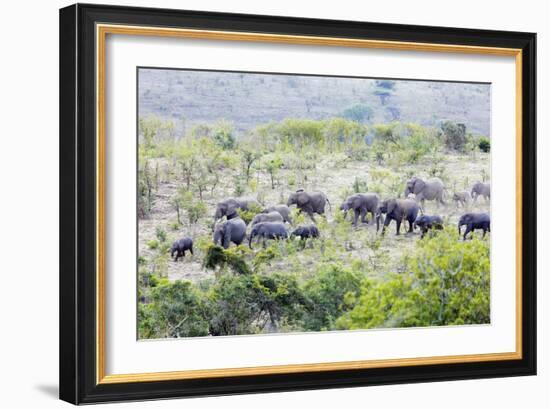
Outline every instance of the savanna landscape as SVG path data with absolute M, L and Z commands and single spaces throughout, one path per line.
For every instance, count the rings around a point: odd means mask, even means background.
M 138 335 L 140 339 L 453 325 L 486 324 L 490 322 L 490 231 L 487 224 L 465 222 L 459 235 L 459 219 L 468 213 L 490 217 L 490 85 L 478 84 L 191 71 L 142 69 L 138 84 L 139 105 L 138 148 Z M 356 211 L 342 204 L 355 195 L 370 195 L 378 200 L 371 212 Z M 323 193 L 323 211 L 301 202 L 289 200 L 293 195 Z M 225 224 L 242 220 L 246 235 L 236 242 L 225 238 Z M 409 187 L 411 180 L 441 183 L 440 196 Z M 390 209 L 393 201 L 415 208 L 414 213 L 394 215 Z M 268 211 L 271 206 L 289 207 L 288 220 Z M 248 203 L 220 212 L 220 204 L 230 199 Z M 439 216 L 438 220 L 422 226 L 421 216 Z M 287 234 L 268 235 L 273 224 Z M 315 225 L 318 234 L 300 234 Z M 483 228 L 464 235 L 465 228 Z

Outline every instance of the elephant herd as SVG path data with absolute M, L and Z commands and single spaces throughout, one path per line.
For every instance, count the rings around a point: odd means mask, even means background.
M 352 224 L 356 227 L 360 218 L 362 223 L 375 224 L 377 233 L 382 222 L 382 235 L 393 220 L 396 225 L 396 234 L 399 235 L 402 223 L 408 222 L 408 232 L 411 233 L 418 228 L 422 238 L 431 230 L 443 230 L 444 222 L 441 216 L 424 214 L 425 201 L 434 201 L 439 205 L 446 205 L 444 200 L 446 191 L 444 184 L 439 178 L 424 180 L 414 176 L 405 185 L 405 199 L 396 198 L 381 200 L 377 193 L 357 193 L 346 198 L 340 207 L 345 219 L 350 210 L 354 214 Z M 316 225 L 315 214 L 324 216 L 327 204 L 332 212 L 330 201 L 323 192 L 310 192 L 300 189 L 290 194 L 287 203 L 266 207 L 251 220 L 247 243 L 251 249 L 253 240 L 262 241 L 265 248 L 266 240 L 294 238 L 298 237 L 302 240 L 312 239 L 320 237 L 320 231 Z M 244 198 L 227 198 L 217 204 L 214 215 L 213 241 L 227 250 L 231 243 L 239 245 L 246 241 L 248 227 L 239 212 L 263 208 L 256 200 Z M 459 218 L 458 229 L 460 235 L 463 226 L 467 226 L 463 235 L 463 241 L 473 230 L 483 230 L 483 238 L 490 229 L 490 217 L 488 213 L 478 213 L 466 212 Z M 475 202 L 481 195 L 486 201 L 490 200 L 490 184 L 478 182 L 472 187 L 471 191 L 455 192 L 452 197 L 457 207 L 467 208 L 471 201 Z M 188 251 L 193 255 L 193 241 L 189 236 L 175 242 L 170 250 L 175 262 Z M 306 213 L 314 224 L 297 226 L 291 233 L 286 224 L 292 227 L 291 208 L 294 204 L 301 213 Z M 371 218 L 367 220 L 369 213 Z

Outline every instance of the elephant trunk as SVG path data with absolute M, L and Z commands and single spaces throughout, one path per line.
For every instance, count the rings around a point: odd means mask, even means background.
M 254 237 L 254 233 L 252 231 L 249 237 L 249 248 L 252 249 L 252 245 L 251 245 L 253 237 Z

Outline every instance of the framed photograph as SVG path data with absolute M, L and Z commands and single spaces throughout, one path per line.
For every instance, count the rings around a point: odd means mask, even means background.
M 74 5 L 60 10 L 60 309 L 60 398 L 76 404 L 112 401 L 297 390 L 536 374 L 536 275 L 535 34 L 527 33 L 90 5 Z

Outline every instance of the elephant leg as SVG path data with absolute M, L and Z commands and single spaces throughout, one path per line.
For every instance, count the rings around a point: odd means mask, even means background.
M 409 224 L 409 228 L 408 232 L 411 233 L 413 233 L 413 225 L 414 221 L 410 219 L 408 220 Z
M 359 217 L 359 210 L 355 209 L 354 210 L 354 218 L 352 223 L 355 228 L 357 226 L 357 222 Z
M 361 217 L 361 222 L 363 223 L 367 223 L 366 219 L 365 221 L 367 214 L 367 210 L 363 208 L 360 213 Z
M 463 240 L 466 240 L 467 235 L 472 231 L 473 231 L 473 226 L 470 224 L 468 224 L 465 231 L 463 236 Z
M 487 231 L 486 227 L 485 229 L 484 227 L 483 232 L 482 238 L 485 238 Z
M 396 222 L 396 235 L 400 235 L 400 229 L 401 223 L 401 219 L 397 219 Z
M 193 247 L 190 247 L 189 250 L 192 256 L 193 255 L 194 255 L 193 251 Z

